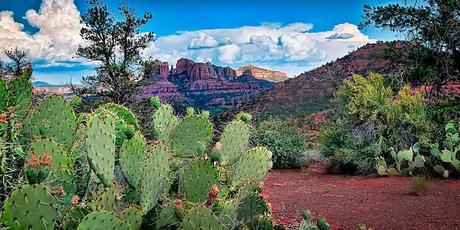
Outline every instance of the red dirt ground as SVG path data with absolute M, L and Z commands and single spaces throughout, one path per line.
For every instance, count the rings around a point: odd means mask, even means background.
M 309 209 L 315 218 L 319 216 L 325 216 L 332 229 L 350 229 L 355 230 L 358 224 L 364 224 L 373 230 L 390 229 L 401 230 L 405 229 L 448 230 L 460 229 L 460 180 L 447 180 L 433 179 L 429 182 L 426 194 L 419 196 L 409 195 L 410 177 L 362 177 L 335 175 L 326 174 L 324 168 L 318 165 L 312 165 L 309 170 L 308 176 L 301 170 L 279 170 L 271 172 L 265 180 L 263 195 L 271 204 L 275 222 L 294 226 L 302 219 L 300 213 L 304 209 Z

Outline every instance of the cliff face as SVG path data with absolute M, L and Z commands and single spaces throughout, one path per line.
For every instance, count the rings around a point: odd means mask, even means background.
M 205 63 L 199 63 L 186 59 L 181 59 L 177 61 L 176 68 L 171 70 L 167 69 L 168 63 L 163 63 L 160 67 L 160 74 L 155 74 L 149 79 L 145 79 L 140 82 L 139 92 L 134 99 L 139 100 L 147 99 L 157 94 L 162 100 L 172 103 L 180 103 L 185 105 L 208 109 L 213 108 L 231 108 L 239 106 L 249 101 L 261 92 L 272 87 L 273 83 L 263 80 L 256 79 L 252 76 L 244 76 L 238 77 L 235 70 L 229 67 L 221 67 L 213 65 L 209 62 Z
M 257 79 L 270 81 L 271 82 L 281 82 L 287 79 L 288 78 L 286 73 L 278 71 L 274 71 L 258 67 L 252 65 L 248 65 L 246 66 L 241 67 L 236 71 L 236 75 L 240 76 L 245 75 L 251 74 L 253 76 Z

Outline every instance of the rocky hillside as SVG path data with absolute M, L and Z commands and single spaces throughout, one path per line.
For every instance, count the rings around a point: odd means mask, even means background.
M 263 91 L 272 87 L 273 83 L 265 80 L 261 80 L 256 78 L 251 74 L 247 72 L 240 77 L 235 70 L 229 67 L 222 67 L 213 65 L 209 62 L 205 63 L 198 63 L 184 58 L 178 60 L 174 69 L 169 69 L 169 64 L 165 62 L 161 63 L 158 73 L 153 73 L 151 77 L 140 82 L 139 92 L 136 97 L 136 100 L 142 100 L 150 98 L 151 96 L 158 95 L 163 101 L 205 109 L 226 108 L 233 108 L 248 102 Z
M 278 71 L 274 71 L 258 67 L 252 65 L 249 65 L 241 67 L 235 73 L 239 76 L 245 75 L 249 75 L 248 74 L 253 76 L 257 79 L 266 80 L 272 82 L 281 82 L 287 79 L 288 78 L 286 73 Z
M 385 54 L 389 45 L 388 43 L 375 43 L 366 45 L 340 59 L 299 75 L 299 76 L 276 84 L 273 88 L 262 93 L 252 101 L 238 108 L 238 111 L 247 111 L 253 113 L 257 119 L 264 119 L 273 116 L 294 120 L 303 130 L 308 130 L 327 115 L 322 112 L 329 108 L 331 99 L 336 91 L 337 86 L 346 78 L 350 77 L 354 73 L 366 75 L 370 72 L 380 73 L 386 75 L 394 75 L 402 66 L 396 67 L 395 62 L 388 59 Z M 403 49 L 407 48 L 407 44 L 403 43 L 394 43 L 395 49 Z M 229 114 L 224 114 L 221 116 L 226 116 Z

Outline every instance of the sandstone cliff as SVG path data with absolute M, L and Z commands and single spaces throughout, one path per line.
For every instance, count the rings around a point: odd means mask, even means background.
M 251 74 L 253 76 L 257 79 L 266 80 L 272 82 L 281 82 L 287 79 L 288 78 L 286 73 L 278 71 L 274 71 L 258 67 L 252 65 L 249 65 L 241 67 L 236 71 L 236 75 L 239 76 Z

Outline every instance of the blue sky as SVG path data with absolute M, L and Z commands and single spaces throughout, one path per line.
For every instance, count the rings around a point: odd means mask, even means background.
M 291 77 L 341 56 L 364 44 L 378 40 L 393 40 L 398 37 L 391 33 L 368 27 L 360 32 L 356 27 L 362 18 L 364 4 L 379 5 L 403 1 L 367 1 L 357 0 L 315 1 L 285 0 L 281 1 L 265 0 L 246 0 L 222 1 L 198 0 L 152 1 L 130 0 L 126 2 L 140 14 L 144 11 L 153 13 L 153 20 L 142 30 L 155 32 L 159 38 L 145 52 L 145 57 L 159 58 L 174 64 L 175 60 L 183 56 L 198 61 L 210 61 L 216 64 L 234 67 L 251 64 L 287 72 Z M 16 46 L 29 49 L 34 62 L 35 76 L 38 80 L 43 80 L 54 83 L 66 83 L 71 78 L 75 82 L 85 75 L 91 74 L 93 66 L 85 61 L 74 57 L 75 48 L 82 42 L 77 33 L 80 27 L 79 17 L 88 8 L 85 0 L 16 0 L 14 1 L 0 1 L 0 49 Z M 106 1 L 111 11 L 116 12 L 120 0 Z

